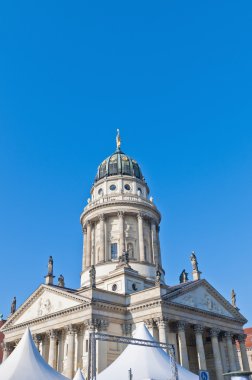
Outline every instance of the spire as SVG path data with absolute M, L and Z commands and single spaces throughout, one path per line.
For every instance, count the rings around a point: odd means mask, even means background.
M 120 151 L 121 143 L 121 141 L 120 132 L 118 128 L 117 130 L 116 143 L 117 147 L 117 151 Z

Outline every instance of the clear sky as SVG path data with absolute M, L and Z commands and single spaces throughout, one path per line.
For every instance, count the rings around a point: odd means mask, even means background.
M 1 276 L 0 310 L 7 318 L 13 296 L 17 297 L 18 306 L 43 282 L 49 255 L 53 256 L 56 277 L 62 273 L 68 287 L 79 287 L 82 250 L 82 234 L 79 217 L 88 197 L 98 164 L 115 150 L 116 128 L 121 130 L 123 151 L 138 160 L 151 190 L 151 194 L 162 214 L 161 233 L 162 254 L 168 284 L 176 284 L 182 268 L 191 273 L 190 252 L 195 249 L 203 276 L 229 300 L 232 287 L 237 293 L 237 304 L 252 325 L 251 283 L 252 253 L 251 215 L 252 211 L 252 74 L 252 5 L 251 0 L 147 1 L 10 1 L 1 2 L 0 9 L 0 269 Z

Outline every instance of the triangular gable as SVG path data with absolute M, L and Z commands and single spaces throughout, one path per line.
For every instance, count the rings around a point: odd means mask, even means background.
M 173 292 L 163 297 L 173 303 L 194 308 L 213 313 L 217 315 L 240 320 L 244 323 L 246 322 L 246 319 L 240 314 L 238 310 L 231 305 L 220 293 L 205 280 L 198 281 L 194 281 L 187 284 L 183 287 L 179 288 Z
M 53 287 L 48 285 L 41 285 L 17 310 L 7 321 L 4 326 L 4 330 L 8 327 L 18 325 L 42 317 L 82 304 L 87 302 L 83 297 L 75 294 L 66 290 L 61 289 L 57 287 Z

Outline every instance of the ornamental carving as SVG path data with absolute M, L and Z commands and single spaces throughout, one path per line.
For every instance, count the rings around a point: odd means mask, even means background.
M 210 331 L 210 336 L 213 337 L 218 337 L 219 333 L 220 333 L 220 329 L 216 328 L 212 328 Z
M 52 310 L 52 305 L 50 299 L 48 298 L 41 297 L 38 304 L 37 316 L 43 316 L 49 314 Z

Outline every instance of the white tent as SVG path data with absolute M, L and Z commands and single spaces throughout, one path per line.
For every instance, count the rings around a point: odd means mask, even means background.
M 51 367 L 47 364 L 40 354 L 36 347 L 34 343 L 29 329 L 27 329 L 18 345 L 8 358 L 0 365 L 0 379 L 3 380 L 67 380 L 67 378 L 56 371 Z
M 73 379 L 74 380 L 85 380 L 85 379 L 79 367 Z
M 171 369 L 170 358 L 163 349 L 159 348 L 140 346 L 129 344 L 119 357 L 108 367 L 97 376 L 98 380 L 129 380 L 129 370 L 131 369 L 133 377 L 133 380 L 170 380 L 172 374 Z M 137 327 L 133 338 L 155 341 L 143 323 Z M 178 376 L 179 380 L 198 380 L 198 376 L 177 364 L 178 370 Z

